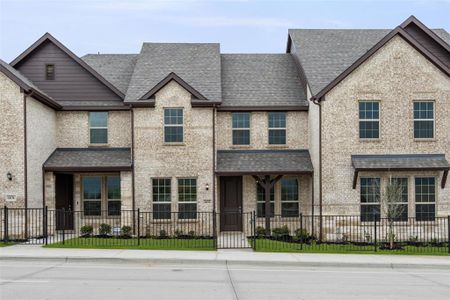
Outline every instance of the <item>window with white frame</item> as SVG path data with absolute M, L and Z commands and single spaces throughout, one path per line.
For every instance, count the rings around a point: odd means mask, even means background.
M 83 210 L 85 216 L 101 216 L 102 212 L 101 206 L 102 198 L 102 176 L 82 176 L 83 204 Z
M 389 214 L 392 213 L 392 218 L 396 221 L 407 221 L 408 219 L 408 178 L 391 178 L 392 182 L 394 186 L 399 186 L 397 187 L 401 188 L 402 193 L 400 202 L 389 204 L 394 206 L 387 210 L 388 214 L 388 215 L 385 217 L 390 218 Z
M 379 139 L 379 101 L 359 101 L 359 137 L 362 139 Z
M 298 180 L 295 178 L 284 178 L 280 180 L 281 190 L 281 217 L 295 217 L 299 215 L 299 193 Z
M 250 145 L 250 113 L 246 112 L 233 112 L 232 115 L 232 141 L 233 145 Z
M 374 221 L 380 219 L 380 178 L 360 178 L 360 192 L 361 210 L 360 217 L 362 222 Z
M 171 179 L 167 178 L 158 178 L 152 180 L 153 192 L 153 219 L 171 219 Z
M 183 138 L 183 108 L 164 108 L 164 143 L 182 143 L 184 139 Z
M 178 219 L 197 219 L 197 180 L 194 178 L 179 178 L 178 181 Z
M 266 216 L 265 213 L 266 209 L 265 208 L 265 190 L 261 185 L 257 183 L 256 185 L 257 187 L 257 217 L 261 217 L 262 218 Z M 271 212 L 270 217 L 274 217 L 275 203 L 275 196 L 274 185 L 270 190 L 270 202 Z
M 268 122 L 269 140 L 269 144 L 274 145 L 285 145 L 286 143 L 286 112 L 269 112 L 268 115 Z
M 89 115 L 90 138 L 90 144 L 108 144 L 108 112 L 90 112 Z
M 435 206 L 436 198 L 435 177 L 415 177 L 415 199 L 416 221 L 435 221 Z
M 107 200 L 107 207 L 108 215 L 111 216 L 119 216 L 121 212 L 121 195 L 120 176 L 107 176 L 106 178 Z
M 430 139 L 434 138 L 434 101 L 414 101 L 413 105 L 414 107 L 414 139 Z

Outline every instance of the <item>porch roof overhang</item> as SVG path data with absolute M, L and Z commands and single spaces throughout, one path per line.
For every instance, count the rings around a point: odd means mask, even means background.
M 216 174 L 224 176 L 243 175 L 285 175 L 308 174 L 313 174 L 313 168 L 309 152 L 308 150 L 219 150 L 217 153 L 217 161 Z
M 396 172 L 405 171 L 443 171 L 443 175 L 441 183 L 441 188 L 445 187 L 446 182 L 450 168 L 450 164 L 446 159 L 444 154 L 401 154 L 399 155 L 352 155 L 351 158 L 354 169 L 353 189 L 357 188 L 356 187 L 358 177 L 358 173 L 364 171 L 369 171 L 373 172 L 380 171 Z
M 48 158 L 43 165 L 43 171 L 66 172 L 98 172 L 127 171 L 132 170 L 131 148 L 57 148 Z

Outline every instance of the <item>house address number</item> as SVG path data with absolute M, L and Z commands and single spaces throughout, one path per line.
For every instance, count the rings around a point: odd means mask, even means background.
M 16 195 L 14 194 L 6 194 L 5 196 L 5 200 L 8 202 L 15 202 L 16 200 Z

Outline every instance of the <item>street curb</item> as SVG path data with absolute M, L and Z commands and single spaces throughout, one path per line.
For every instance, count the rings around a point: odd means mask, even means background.
M 89 263 L 95 262 L 99 263 L 120 264 L 141 264 L 150 266 L 163 265 L 186 265 L 209 266 L 238 266 L 261 267 L 325 267 L 348 268 L 356 268 L 360 267 L 371 268 L 410 269 L 433 269 L 450 270 L 450 266 L 439 264 L 422 264 L 400 263 L 381 263 L 329 262 L 288 261 L 274 261 L 236 260 L 214 259 L 176 259 L 154 258 L 119 258 L 75 257 L 58 256 L 52 257 L 13 256 L 1 256 L 0 261 L 6 261 L 10 260 L 23 261 L 70 263 L 82 262 Z

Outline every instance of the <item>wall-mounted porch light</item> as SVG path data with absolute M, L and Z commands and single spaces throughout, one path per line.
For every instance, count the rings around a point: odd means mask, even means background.
M 9 172 L 5 175 L 7 175 L 7 178 L 10 182 L 12 180 L 12 176 L 11 172 Z
M 206 183 L 205 188 L 208 192 L 209 189 L 209 185 L 210 184 Z

